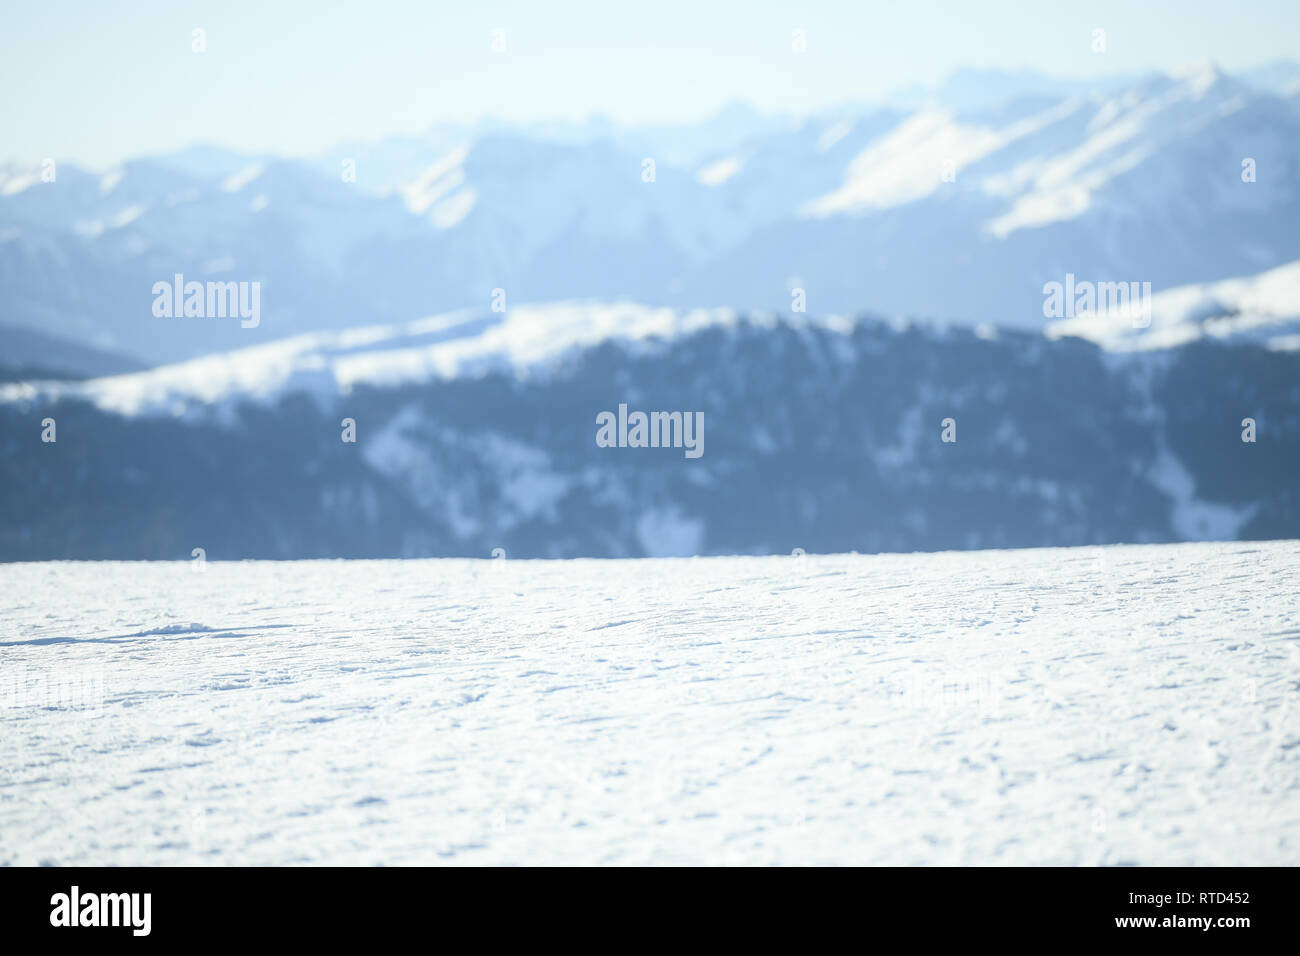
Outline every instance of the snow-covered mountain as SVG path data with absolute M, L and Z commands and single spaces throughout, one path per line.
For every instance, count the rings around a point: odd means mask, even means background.
M 1275 350 L 1300 351 L 1300 260 L 1257 275 L 1175 287 L 1152 295 L 1150 324 L 1134 323 L 1132 315 L 1115 308 L 1050 323 L 1046 330 L 1049 336 L 1073 335 L 1089 339 L 1115 351 L 1170 348 L 1207 337 L 1218 341 L 1253 342 Z
M 547 557 L 924 550 L 1161 541 L 1300 537 L 1300 425 L 1295 416 L 1300 353 L 1213 343 L 1119 355 L 1073 337 L 844 318 L 791 321 L 731 312 L 574 303 L 442 316 L 402 325 L 320 333 L 132 374 L 88 381 L 0 384 L 0 560 L 59 558 L 178 558 L 202 547 L 211 558 L 487 556 L 497 547 L 516 557 Z M 600 416 L 620 409 L 689 415 L 699 450 L 600 442 Z M 42 441 L 52 419 L 58 441 Z
M 244 156 L 205 146 L 96 173 L 59 162 L 53 183 L 42 180 L 42 169 L 7 167 L 0 174 L 0 320 L 157 362 L 181 359 L 307 333 L 485 307 L 499 288 L 511 303 L 597 297 L 669 306 L 788 311 L 801 288 L 808 313 L 872 311 L 1034 328 L 1044 325 L 1043 285 L 1072 274 L 1090 281 L 1149 281 L 1155 291 L 1255 274 L 1300 260 L 1300 120 L 1281 67 L 1246 84 L 1205 63 L 1177 73 L 1091 87 L 1013 75 L 962 74 L 936 90 L 908 92 L 892 104 L 848 107 L 805 119 L 765 116 L 738 105 L 700 124 L 630 130 L 599 119 L 581 124 L 437 126 L 425 136 L 345 145 L 323 157 L 292 159 Z M 260 282 L 264 316 L 256 329 L 223 320 L 159 319 L 151 311 L 153 284 L 180 273 L 188 280 Z

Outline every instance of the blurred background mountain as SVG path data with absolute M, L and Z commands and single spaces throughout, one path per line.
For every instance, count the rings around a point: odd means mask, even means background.
M 292 159 L 199 146 L 95 170 L 59 160 L 54 183 L 39 164 L 0 168 L 0 474 L 4 505 L 0 559 L 75 557 L 264 557 L 490 554 L 553 556 L 990 547 L 1300 535 L 1300 415 L 1300 66 L 1285 61 L 1231 77 L 1209 62 L 1162 74 L 1067 82 L 1031 72 L 960 71 L 943 84 L 797 118 L 736 104 L 699 123 L 627 126 L 612 121 L 450 124 Z M 706 455 L 695 462 L 669 449 L 598 449 L 594 416 L 623 402 L 645 409 L 705 411 Z M 1109 315 L 1045 319 L 1043 286 L 1069 274 L 1091 282 L 1151 282 L 1152 323 L 1143 329 Z M 152 286 L 184 279 L 261 283 L 261 320 L 155 317 Z M 357 444 L 340 442 L 341 418 L 358 422 Z M 959 441 L 940 443 L 940 421 L 955 418 Z M 58 421 L 58 442 L 39 441 L 45 417 Z M 1258 442 L 1242 443 L 1242 419 L 1256 420 Z M 790 311 L 801 289 L 809 317 Z
M 1300 259 L 1300 67 L 1288 62 L 1233 78 L 1206 62 L 1166 75 L 1106 81 L 1095 90 L 1037 75 L 964 70 L 933 91 L 904 91 L 893 105 L 846 108 L 802 119 L 764 115 L 737 103 L 700 124 L 626 129 L 607 122 L 439 125 L 422 137 L 347 144 L 323 156 L 284 160 L 197 147 L 96 172 L 60 162 L 55 183 L 42 182 L 40 166 L 0 170 L 0 295 L 3 322 L 155 364 L 312 331 L 394 322 L 454 309 L 486 307 L 499 287 L 513 304 L 579 298 L 624 299 L 655 305 L 789 311 L 794 287 L 805 289 L 809 313 L 874 312 L 1033 329 L 1043 325 L 1043 285 L 1071 273 L 1091 281 L 1150 281 L 1156 290 L 1262 274 Z M 230 323 L 155 319 L 151 311 L 153 284 L 181 272 L 187 280 L 260 281 L 265 319 L 256 330 Z M 1255 182 L 1243 182 L 1242 163 L 1254 160 Z M 654 182 L 644 180 L 645 160 L 654 160 Z

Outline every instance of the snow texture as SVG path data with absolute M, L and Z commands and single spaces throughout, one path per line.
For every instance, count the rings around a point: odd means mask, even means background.
M 542 562 L 499 560 L 260 562 L 21 564 L 0 566 L 0 864 L 482 864 L 515 863 L 938 864 L 1295 864 L 1300 846 L 1300 623 L 1296 611 L 1296 541 L 905 555 Z

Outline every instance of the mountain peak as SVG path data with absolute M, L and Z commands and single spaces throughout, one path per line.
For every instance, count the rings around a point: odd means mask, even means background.
M 1225 74 L 1214 61 L 1206 59 L 1182 63 L 1168 71 L 1169 77 L 1189 85 L 1197 95 L 1200 95 L 1225 79 Z

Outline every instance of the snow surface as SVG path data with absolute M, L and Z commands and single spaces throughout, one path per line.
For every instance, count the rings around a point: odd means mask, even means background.
M 551 562 L 471 561 L 220 563 L 53 563 L 0 565 L 0 864 L 116 864 L 456 863 L 1295 864 L 1300 856 L 1300 632 L 1296 596 L 1300 542 L 1272 542 L 906 555 Z

